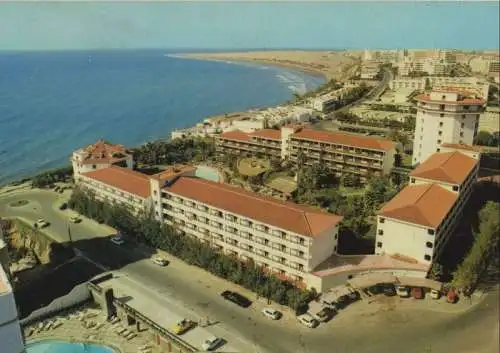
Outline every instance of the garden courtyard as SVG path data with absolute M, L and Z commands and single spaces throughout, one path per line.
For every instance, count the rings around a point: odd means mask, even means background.
M 251 158 L 243 158 L 238 161 L 237 166 L 239 174 L 249 177 L 257 176 L 265 172 L 271 168 L 270 161 L 265 159 Z

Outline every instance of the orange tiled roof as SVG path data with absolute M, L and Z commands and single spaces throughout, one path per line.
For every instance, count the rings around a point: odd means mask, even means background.
M 482 150 L 481 146 L 464 144 L 454 143 L 444 143 L 440 145 L 443 147 L 458 149 L 459 149 L 476 152 L 481 152 Z
M 455 152 L 435 153 L 413 170 L 410 174 L 411 177 L 415 177 L 449 183 L 454 184 L 461 184 L 467 177 L 479 161 L 460 152 L 456 151 Z
M 484 104 L 484 100 L 483 99 L 475 98 L 464 98 L 457 101 L 447 100 L 432 100 L 429 94 L 423 94 L 416 97 L 416 99 L 420 101 L 425 101 L 429 102 L 447 104 L 468 105 L 480 105 Z
M 291 135 L 294 138 L 298 138 L 344 145 L 354 147 L 388 151 L 395 148 L 393 141 L 382 139 L 377 139 L 368 137 L 325 131 L 318 131 L 310 129 L 304 129 Z
M 268 129 L 262 129 L 254 131 L 249 135 L 251 136 L 260 137 L 268 139 L 279 140 L 281 140 L 281 132 L 280 130 Z
M 122 145 L 116 145 L 107 143 L 103 140 L 99 140 L 94 144 L 92 144 L 82 149 L 88 154 L 82 163 L 87 164 L 112 163 L 114 163 L 123 159 L 123 157 L 115 157 L 119 154 L 126 155 L 126 148 Z
M 146 175 L 127 168 L 123 168 L 115 166 L 100 169 L 82 174 L 85 176 L 113 187 L 125 191 L 143 198 L 146 198 L 150 196 L 150 188 L 149 177 Z
M 174 165 L 176 166 L 172 166 L 153 175 L 151 177 L 159 180 L 162 181 L 170 180 L 182 174 L 196 170 L 196 167 L 185 165 Z
M 244 141 L 249 142 L 250 140 L 250 135 L 244 132 L 237 130 L 233 131 L 231 131 L 225 132 L 219 135 L 220 138 L 239 141 Z
M 407 186 L 400 192 L 379 211 L 378 214 L 385 217 L 434 228 L 438 227 L 456 202 L 458 195 L 436 184 L 424 184 L 420 185 L 415 185 Z
M 315 208 L 303 206 L 266 197 L 224 184 L 196 178 L 181 177 L 170 186 L 163 189 L 177 195 L 201 202 L 208 205 L 267 224 L 291 231 L 301 235 L 313 237 L 336 225 L 341 221 L 342 217 L 324 212 Z

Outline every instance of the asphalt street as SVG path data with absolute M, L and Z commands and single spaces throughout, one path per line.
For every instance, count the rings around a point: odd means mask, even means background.
M 486 299 L 466 313 L 455 314 L 422 310 L 389 310 L 369 317 L 357 315 L 329 322 L 313 330 L 302 327 L 290 320 L 286 322 L 273 322 L 262 317 L 257 310 L 243 309 L 223 300 L 219 295 L 223 281 L 212 279 L 201 271 L 179 261 L 174 261 L 165 268 L 155 266 L 146 258 L 150 255 L 129 246 L 121 247 L 111 244 L 107 238 L 114 232 L 87 219 L 80 224 L 71 224 L 71 233 L 75 246 L 93 260 L 120 272 L 148 288 L 169 298 L 191 315 L 210 318 L 219 322 L 216 329 L 224 336 L 242 346 L 249 347 L 251 352 L 290 353 L 323 353 L 386 353 L 394 352 L 437 353 L 460 352 L 489 353 L 498 351 L 498 293 L 488 295 Z M 38 191 L 25 194 L 0 195 L 0 216 L 18 216 L 33 221 L 42 216 L 52 224 L 47 230 L 57 241 L 68 241 L 68 212 L 61 212 L 53 205 L 59 195 L 49 191 Z M 25 198 L 31 202 L 23 207 L 11 208 L 8 203 Z

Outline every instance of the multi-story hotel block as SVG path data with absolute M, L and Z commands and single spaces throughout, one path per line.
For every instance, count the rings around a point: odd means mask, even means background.
M 15 301 L 14 294 L 5 270 L 0 264 L 0 351 L 3 353 L 21 353 L 25 352 L 24 340 L 19 321 L 17 307 Z
M 79 178 L 81 174 L 95 170 L 108 167 L 113 165 L 117 165 L 131 169 L 133 168 L 133 156 L 127 153 L 125 147 L 122 145 L 116 145 L 110 144 L 102 140 L 97 141 L 97 142 L 86 147 L 73 152 L 71 159 L 75 181 Z
M 465 204 L 469 199 L 473 183 L 477 180 L 479 164 L 477 159 L 456 151 L 445 153 L 436 153 L 429 158 L 410 173 L 410 184 L 406 187 L 379 211 L 377 221 L 376 254 L 396 254 L 411 257 L 421 262 L 431 263 L 440 253 L 448 240 L 452 237 Z
M 216 149 L 217 153 L 222 154 L 253 155 L 262 155 L 271 158 L 282 159 L 282 139 L 280 130 L 268 129 L 262 129 L 251 133 L 247 133 L 240 131 L 232 131 L 224 133 L 216 137 Z
M 261 196 L 229 185 L 177 174 L 161 181 L 151 179 L 151 188 L 156 216 L 158 220 L 173 224 L 187 236 L 192 236 L 228 254 L 237 256 L 243 260 L 250 260 L 282 277 L 301 282 L 321 262 L 337 251 L 338 228 L 341 217 L 310 207 L 306 207 Z
M 472 145 L 473 141 L 477 134 L 478 130 L 480 115 L 484 110 L 484 100 L 479 98 L 475 95 L 463 90 L 457 89 L 444 89 L 442 90 L 433 90 L 428 94 L 424 94 L 417 97 L 418 104 L 417 107 L 416 124 L 413 148 L 413 164 L 416 165 L 424 161 L 436 152 L 440 152 L 441 144 L 445 143 L 458 144 L 467 144 Z
M 304 153 L 305 163 L 310 165 L 316 162 L 321 162 L 339 175 L 350 173 L 360 176 L 362 181 L 370 175 L 382 175 L 389 174 L 394 165 L 395 145 L 392 141 L 361 136 L 325 131 L 317 131 L 298 125 L 296 126 L 286 126 L 278 130 L 265 129 L 249 134 L 237 131 L 221 134 L 216 140 L 216 149 L 218 153 L 233 153 L 247 155 L 256 155 L 260 154 L 270 157 L 279 157 L 297 162 L 299 153 Z

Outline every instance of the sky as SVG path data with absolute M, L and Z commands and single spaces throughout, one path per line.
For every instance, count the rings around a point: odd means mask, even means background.
M 293 48 L 302 49 L 413 48 L 499 49 L 499 2 L 415 2 L 411 1 L 393 2 L 273 2 L 106 2 L 39 2 L 0 2 L 0 50 L 47 50 L 152 48 L 179 49 L 258 49 Z

